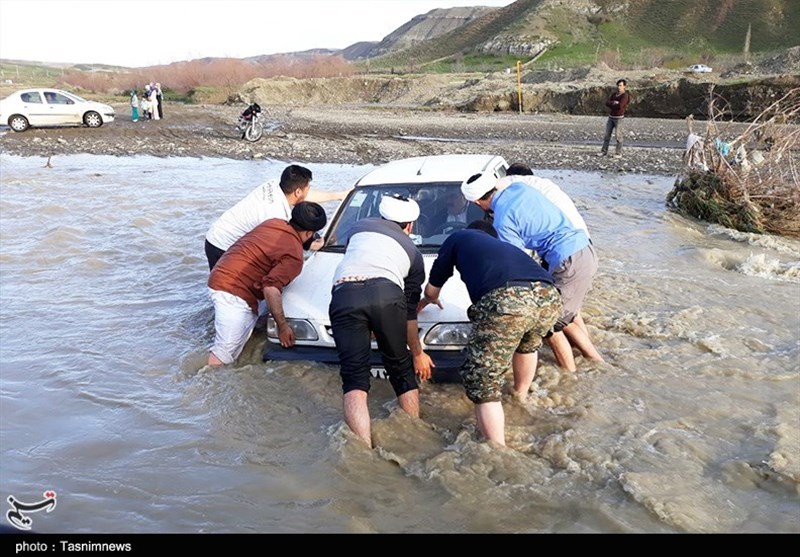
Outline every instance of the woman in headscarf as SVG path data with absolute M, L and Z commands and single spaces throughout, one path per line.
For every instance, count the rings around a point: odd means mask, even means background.
M 157 83 L 155 84 L 157 103 L 157 112 L 159 118 L 163 118 L 163 113 L 162 104 L 163 104 L 161 84 Z
M 151 107 L 151 111 L 152 119 L 159 120 L 160 116 L 158 108 L 158 92 L 156 86 L 153 84 L 151 84 L 149 94 L 149 99 Z

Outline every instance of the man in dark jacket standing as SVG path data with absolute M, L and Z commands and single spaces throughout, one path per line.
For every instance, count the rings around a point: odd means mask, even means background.
M 610 111 L 605 130 L 605 134 L 601 151 L 600 156 L 607 156 L 612 132 L 615 133 L 616 147 L 615 152 L 615 156 L 621 156 L 623 139 L 622 124 L 630 98 L 629 94 L 626 90 L 626 79 L 619 79 L 616 83 L 617 87 L 617 91 L 610 96 L 606 104 Z

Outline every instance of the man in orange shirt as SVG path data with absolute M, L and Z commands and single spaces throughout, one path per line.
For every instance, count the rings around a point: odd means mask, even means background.
M 281 291 L 301 272 L 304 259 L 302 251 L 310 246 L 316 232 L 324 228 L 327 222 L 325 211 L 318 203 L 302 202 L 294 206 L 289 222 L 279 218 L 266 220 L 238 240 L 225 252 L 211 271 L 208 281 L 209 293 L 215 308 L 215 340 L 208 357 L 208 365 L 215 366 L 232 363 L 241 353 L 255 326 L 258 316 L 260 300 L 266 300 L 270 312 L 277 324 L 281 345 L 285 347 L 293 346 L 295 342 L 294 333 L 287 323 L 283 313 Z

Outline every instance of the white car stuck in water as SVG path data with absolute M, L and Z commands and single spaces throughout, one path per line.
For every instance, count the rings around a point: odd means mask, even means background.
M 109 105 L 88 100 L 69 92 L 57 89 L 42 88 L 17 91 L 0 101 L 0 123 L 7 125 L 15 132 L 22 132 L 31 127 L 72 126 L 85 126 L 95 128 L 114 121 L 116 111 Z
M 274 319 L 267 319 L 267 340 L 263 353 L 264 361 L 286 361 L 307 360 L 337 365 L 338 359 L 328 314 L 334 271 L 344 255 L 345 246 L 340 240 L 355 222 L 366 217 L 379 216 L 378 207 L 383 196 L 397 194 L 413 199 L 419 204 L 421 213 L 412 231 L 411 238 L 422 253 L 427 275 L 442 243 L 450 234 L 485 216 L 479 206 L 467 202 L 460 190 L 461 184 L 474 174 L 487 173 L 497 178 L 505 177 L 508 164 L 501 156 L 477 154 L 418 157 L 394 161 L 373 170 L 358 180 L 337 209 L 324 235 L 324 246 L 307 257 L 301 274 L 283 290 L 283 312 L 296 337 L 296 345 L 291 348 L 280 347 Z M 440 297 L 445 309 L 430 305 L 417 315 L 421 345 L 435 362 L 432 380 L 439 382 L 460 382 L 458 370 L 464 359 L 464 350 L 470 329 L 466 311 L 471 302 L 466 287 L 457 273 L 443 287 Z M 385 377 L 380 357 L 373 340 L 372 372 L 375 377 Z

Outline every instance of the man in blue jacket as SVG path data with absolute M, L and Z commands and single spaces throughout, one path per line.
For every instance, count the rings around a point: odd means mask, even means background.
M 587 331 L 575 319 L 591 286 L 598 267 L 596 254 L 586 231 L 573 224 L 565 213 L 538 191 L 524 183 L 517 182 L 498 192 L 496 187 L 497 181 L 492 175 L 474 175 L 460 187 L 466 198 L 494 215 L 493 225 L 498 234 L 498 238 L 515 246 L 521 250 L 531 250 L 541 259 L 543 267 L 552 274 L 555 284 L 561 294 L 564 310 L 556 325 L 554 334 L 547 339 L 560 367 L 568 371 L 575 371 L 576 367 L 571 345 L 577 347 L 586 358 L 602 361 L 602 357 L 591 342 Z
M 467 344 L 465 362 L 460 371 L 467 396 L 475 405 L 475 414 L 479 430 L 486 439 L 505 446 L 504 415 L 501 400 L 505 374 L 511 366 L 514 377 L 514 392 L 519 399 L 526 397 L 536 371 L 538 350 L 544 337 L 551 331 L 562 309 L 561 299 L 550 274 L 524 252 L 508 243 L 498 240 L 491 224 L 486 221 L 473 221 L 465 230 L 457 231 L 447 238 L 440 248 L 418 308 L 419 312 L 428 304 L 443 305 L 439 298 L 441 288 L 457 269 L 468 290 L 472 304 L 467 311 L 473 327 Z

